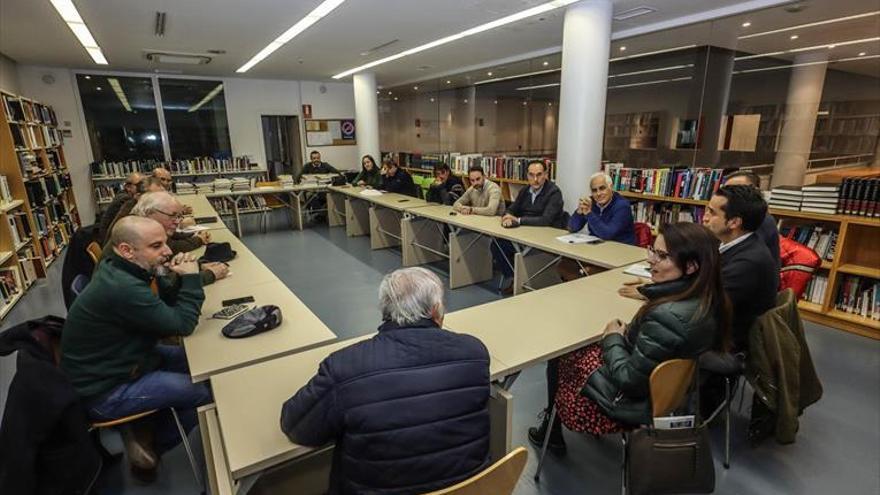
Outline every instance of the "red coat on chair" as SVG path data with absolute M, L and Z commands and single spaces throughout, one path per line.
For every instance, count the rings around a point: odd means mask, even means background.
M 788 238 L 779 236 L 781 265 L 779 291 L 791 288 L 794 292 L 797 299 L 801 298 L 807 285 L 816 269 L 821 265 L 821 260 L 817 253 L 808 247 Z

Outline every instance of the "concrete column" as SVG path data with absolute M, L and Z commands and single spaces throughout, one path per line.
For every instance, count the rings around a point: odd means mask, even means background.
M 699 104 L 700 110 L 698 114 L 701 119 L 701 135 L 694 159 L 694 165 L 700 167 L 719 167 L 720 157 L 719 144 L 722 120 L 727 112 L 727 106 L 730 93 L 734 63 L 735 52 L 726 48 L 710 47 L 708 51 L 708 58 L 702 50 L 699 56 L 701 62 L 695 63 L 695 71 L 699 80 L 702 80 L 702 93 L 695 93 L 701 96 Z
M 880 137 L 878 137 L 876 147 L 874 154 L 874 158 L 871 167 L 878 168 L 880 168 Z
M 378 105 L 375 73 L 358 73 L 353 76 L 353 86 L 355 105 L 356 135 L 359 156 L 357 161 L 359 166 L 361 157 L 368 154 L 374 157 L 375 161 L 380 162 Z
M 557 183 L 562 190 L 567 210 L 574 210 L 579 197 L 588 194 L 588 180 L 590 175 L 601 168 L 611 34 L 612 0 L 583 0 L 566 8 L 564 20 L 558 135 L 557 169 L 556 173 Z
M 771 187 L 786 185 L 802 186 L 806 171 L 815 129 L 816 119 L 825 81 L 828 53 L 823 51 L 802 54 L 795 57 L 794 64 L 811 64 L 792 68 L 784 116 L 785 120 L 779 139 L 771 183 Z

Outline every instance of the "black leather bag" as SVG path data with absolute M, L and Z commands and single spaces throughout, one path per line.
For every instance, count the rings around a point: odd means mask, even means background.
M 633 431 L 629 436 L 627 444 L 629 463 L 627 478 L 628 491 L 630 495 L 664 494 L 673 493 L 713 493 L 715 484 L 715 475 L 713 458 L 707 428 L 704 424 L 694 428 L 664 430 L 652 428 L 643 428 Z

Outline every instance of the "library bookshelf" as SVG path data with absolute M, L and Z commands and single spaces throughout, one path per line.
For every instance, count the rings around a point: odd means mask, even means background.
M 0 122 L 0 173 L 5 179 L 3 197 L 0 201 L 0 282 L 2 293 L 0 300 L 0 319 L 4 318 L 36 280 L 46 276 L 47 269 L 60 255 L 80 225 L 80 221 L 55 113 L 52 108 L 36 101 L 5 92 L 0 92 L 2 107 Z
M 880 219 L 856 216 L 840 215 L 832 215 L 776 209 L 771 208 L 770 213 L 782 223 L 790 223 L 796 225 L 811 223 L 827 225 L 837 230 L 838 234 L 835 253 L 832 261 L 824 261 L 818 270 L 828 275 L 828 287 L 819 305 L 802 299 L 798 304 L 802 317 L 808 320 L 842 330 L 880 340 L 880 321 L 864 317 L 859 314 L 845 311 L 835 304 L 847 276 L 852 275 L 880 280 Z M 705 206 L 708 201 L 652 195 L 625 191 L 616 191 L 631 201 L 642 201 L 695 206 Z

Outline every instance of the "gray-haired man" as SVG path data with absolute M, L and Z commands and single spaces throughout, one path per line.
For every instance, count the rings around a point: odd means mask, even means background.
M 484 345 L 476 338 L 443 330 L 443 286 L 435 274 L 422 268 L 405 268 L 387 275 L 379 287 L 379 300 L 383 321 L 376 336 L 331 354 L 321 363 L 317 375 L 283 405 L 280 428 L 297 444 L 316 447 L 337 441 L 331 474 L 330 493 L 425 493 L 449 486 L 480 471 L 487 462 L 489 443 L 489 355 Z

